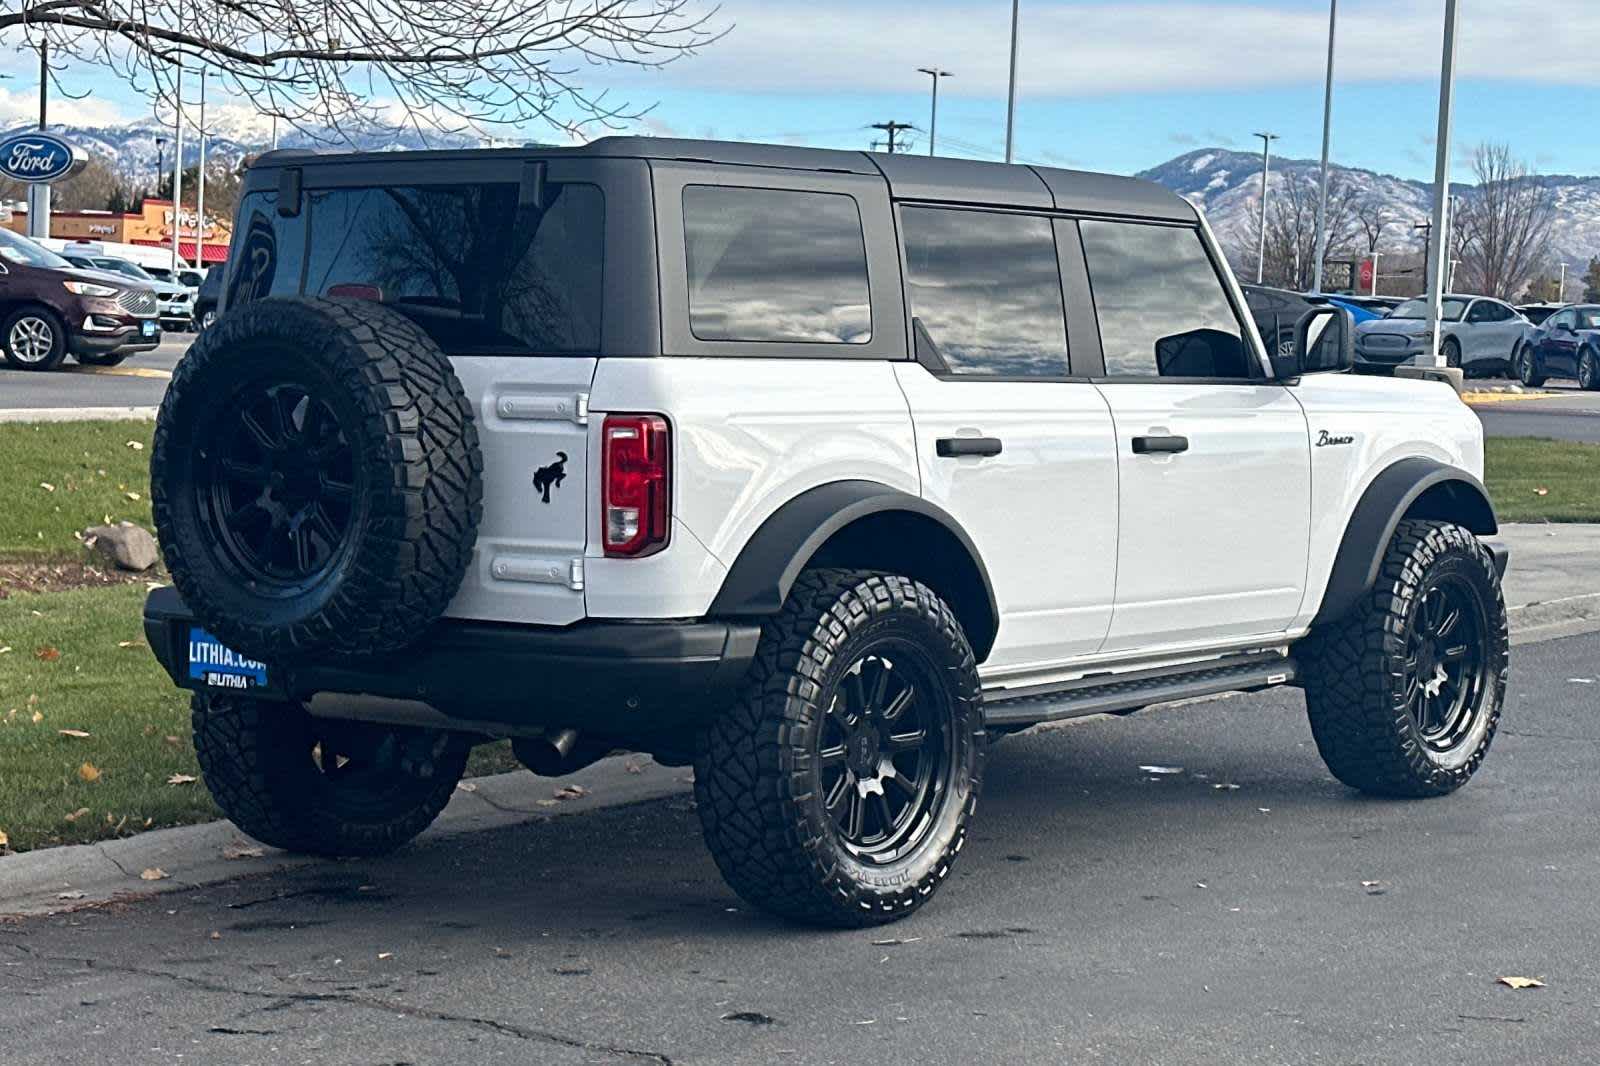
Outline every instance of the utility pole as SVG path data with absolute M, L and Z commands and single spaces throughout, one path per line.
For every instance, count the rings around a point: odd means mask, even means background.
M 1449 173 L 1453 124 L 1453 99 L 1457 40 L 1456 36 L 1458 0 L 1445 0 L 1445 11 L 1441 70 L 1432 219 L 1429 242 L 1427 292 L 1427 350 L 1416 359 L 1419 365 L 1437 368 L 1446 365 L 1440 353 L 1441 302 L 1449 281 L 1447 274 L 1450 197 Z
M 943 70 L 935 66 L 930 68 L 918 68 L 919 72 L 929 75 L 932 81 L 932 92 L 930 116 L 928 154 L 931 157 L 935 155 L 935 143 L 939 79 L 952 76 L 951 72 Z
M 873 124 L 869 127 L 886 132 L 887 138 L 887 153 L 895 154 L 897 147 L 896 139 L 899 131 L 912 129 L 912 124 L 891 120 L 886 122 Z
M 1377 294 L 1379 276 L 1378 272 L 1379 266 L 1379 258 L 1381 254 L 1375 248 L 1371 252 L 1372 272 L 1370 290 L 1370 295 L 1375 297 Z
M 152 191 L 154 196 L 159 198 L 159 187 L 160 181 L 165 172 L 164 155 L 164 148 L 168 138 L 161 136 L 156 136 L 154 140 L 158 150 L 158 162 L 156 170 L 156 182 Z
M 1335 37 L 1337 14 L 1337 0 L 1330 0 L 1330 9 L 1326 71 L 1319 198 L 1316 219 L 1315 261 L 1313 265 L 1313 293 L 1321 293 L 1322 289 L 1328 236 L 1326 226 L 1331 130 L 1331 115 L 1334 69 Z
M 1256 279 L 1257 284 L 1264 283 L 1264 268 L 1267 221 L 1268 178 L 1270 163 L 1270 142 L 1279 138 L 1277 134 L 1269 132 L 1259 132 L 1254 135 L 1262 139 L 1263 143 L 1260 206 L 1260 230 L 1258 246 L 1258 267 Z
M 1013 0 L 1012 9 L 1006 126 L 1004 162 L 1009 163 L 1013 162 L 1014 124 L 1017 78 L 1020 0 Z
M 205 215 L 206 146 L 207 140 L 206 117 L 206 87 L 209 71 L 203 67 L 200 73 L 200 108 L 198 134 L 199 140 L 199 152 L 197 172 L 197 208 L 195 263 L 196 269 L 203 269 L 203 255 Z
M 184 129 L 182 87 L 182 57 L 176 60 L 177 65 L 175 99 L 175 151 L 172 190 L 172 208 L 173 228 L 171 248 L 171 272 L 176 276 L 180 263 L 180 254 L 182 182 L 183 136 Z
M 1565 262 L 1559 263 L 1560 271 L 1560 278 L 1557 298 L 1556 303 L 1565 303 L 1565 280 L 1569 263 Z
M 29 236 L 46 239 L 50 234 L 51 212 L 51 188 L 49 184 L 30 184 L 27 193 L 29 211 L 28 228 Z M 48 55 L 48 42 L 40 42 L 39 128 L 43 132 L 47 126 L 47 105 L 49 76 Z

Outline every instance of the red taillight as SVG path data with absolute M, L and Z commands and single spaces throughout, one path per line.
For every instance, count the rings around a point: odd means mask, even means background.
M 670 514 L 670 434 L 666 419 L 656 415 L 607 415 L 602 428 L 602 531 L 605 555 L 616 557 L 640 557 L 659 551 L 668 541 Z

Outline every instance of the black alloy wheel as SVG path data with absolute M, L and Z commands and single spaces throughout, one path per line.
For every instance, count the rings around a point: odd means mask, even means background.
M 1473 731 L 1487 678 L 1486 639 L 1489 612 L 1477 587 L 1455 574 L 1430 581 L 1418 602 L 1404 661 L 1407 706 L 1422 742 L 1438 753 L 1448 753 L 1460 745 Z
M 881 865 L 895 861 L 917 848 L 926 838 L 945 795 L 952 740 L 932 702 L 937 691 L 925 675 L 929 666 L 915 649 L 890 639 L 869 648 L 848 670 L 829 707 L 818 736 L 817 761 L 820 793 L 841 845 L 861 861 Z
M 198 452 L 193 488 L 199 513 L 222 550 L 217 555 L 234 577 L 260 594 L 290 596 L 303 592 L 331 572 L 347 549 L 358 493 L 358 464 L 340 417 L 329 402 L 304 383 L 267 376 L 244 383 L 222 407 L 235 417 L 211 419 L 197 435 Z

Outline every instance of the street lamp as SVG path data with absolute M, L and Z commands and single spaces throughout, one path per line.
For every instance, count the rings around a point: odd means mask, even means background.
M 1436 141 L 1436 160 L 1430 235 L 1434 238 L 1429 243 L 1427 270 L 1427 351 L 1417 357 L 1417 365 L 1436 368 L 1446 365 L 1440 353 L 1441 302 L 1449 280 L 1447 273 L 1449 250 L 1447 242 L 1450 202 L 1449 173 L 1453 116 L 1453 99 L 1457 40 L 1456 36 L 1458 0 L 1446 0 L 1441 66 L 1440 95 Z
M 937 114 L 938 88 L 940 78 L 950 77 L 953 73 L 936 67 L 929 68 L 918 68 L 919 72 L 930 75 L 932 85 L 928 153 L 930 157 L 935 155 L 935 141 Z
M 154 140 L 158 150 L 158 163 L 156 171 L 156 182 L 152 193 L 159 198 L 159 184 L 164 172 L 164 147 L 167 142 L 167 138 L 163 136 L 156 136 Z
M 1005 151 L 1005 162 L 1010 163 L 1013 159 L 1013 144 L 1014 122 L 1017 76 L 1019 18 L 1020 0 L 1013 0 L 1012 9 L 1010 52 L 1006 122 Z
M 1264 280 L 1264 268 L 1267 220 L 1268 175 L 1270 163 L 1270 143 L 1279 137 L 1276 133 L 1259 132 L 1253 135 L 1262 139 L 1263 143 L 1260 206 L 1260 228 L 1258 248 L 1258 267 L 1256 279 L 1257 284 L 1262 284 Z
M 1321 293 L 1324 273 L 1324 262 L 1327 250 L 1327 232 L 1326 221 L 1329 175 L 1329 164 L 1331 129 L 1331 113 L 1334 69 L 1335 37 L 1337 14 L 1337 0 L 1330 0 L 1321 161 L 1320 186 L 1316 220 L 1316 248 L 1313 269 L 1313 293 Z
M 1559 265 L 1560 269 L 1560 278 L 1557 299 L 1556 303 L 1565 303 L 1565 280 L 1569 263 L 1562 261 Z

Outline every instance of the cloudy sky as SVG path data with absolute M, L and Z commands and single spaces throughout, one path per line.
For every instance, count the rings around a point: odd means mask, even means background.
M 1114 171 L 1139 170 L 1197 146 L 1254 147 L 1253 130 L 1279 132 L 1279 153 L 1313 158 L 1319 150 L 1327 0 L 1142 0 L 1023 0 L 1017 154 L 1022 160 Z M 657 103 L 644 128 L 662 134 L 788 141 L 822 146 L 863 147 L 875 136 L 867 124 L 891 119 L 916 123 L 913 139 L 925 149 L 929 80 L 915 68 L 936 64 L 955 73 L 941 84 L 939 127 L 942 153 L 999 158 L 1003 139 L 1010 0 L 724 0 L 718 17 L 731 28 L 724 39 L 662 71 L 589 74 L 638 103 Z M 1463 0 L 1456 136 L 1458 145 L 1502 139 L 1542 172 L 1600 174 L 1600 0 Z M 1444 0 L 1340 0 L 1333 151 L 1339 161 L 1411 177 L 1430 178 Z M 142 102 L 94 71 L 73 71 L 73 81 L 94 92 L 86 100 L 60 103 L 52 113 L 64 120 L 116 121 L 141 117 Z M 21 57 L 4 64 L 17 72 L 0 86 L 0 118 L 15 122 L 35 114 L 34 77 Z

